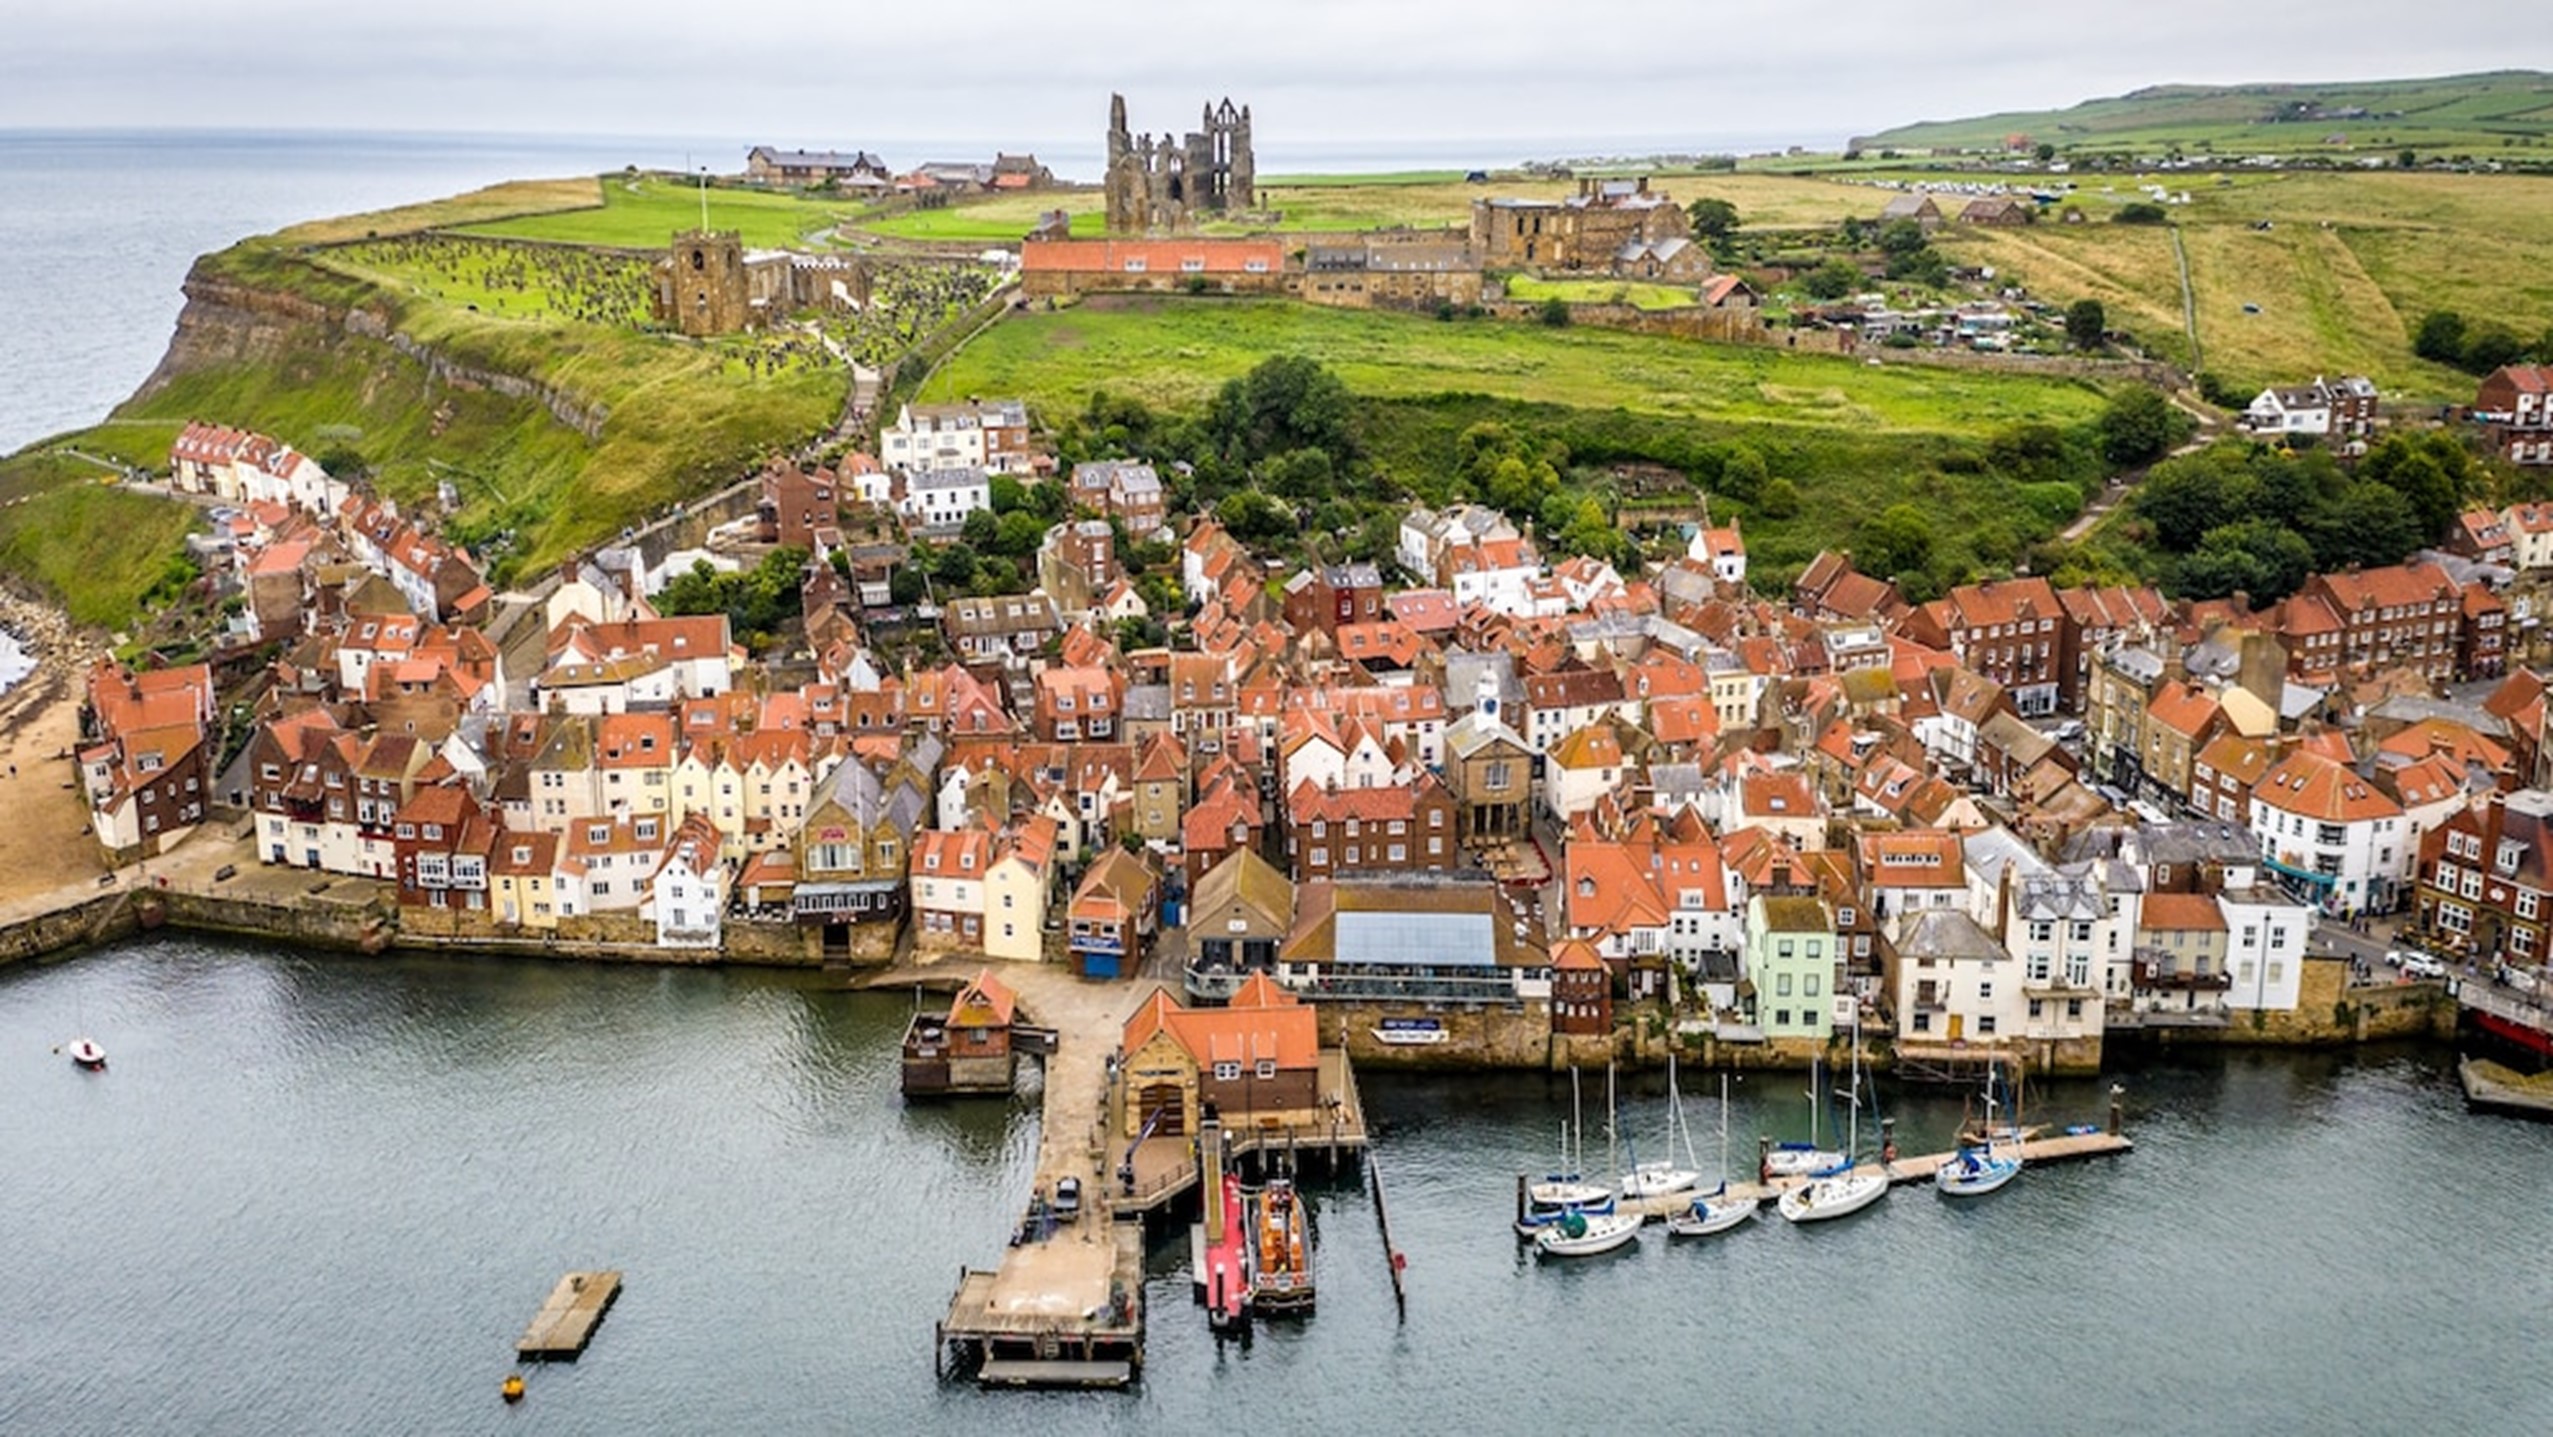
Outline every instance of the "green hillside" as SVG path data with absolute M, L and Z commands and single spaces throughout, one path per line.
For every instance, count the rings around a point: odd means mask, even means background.
M 2224 86 L 2160 85 L 2059 110 L 2021 111 L 1906 125 L 1854 141 L 1862 150 L 1997 149 L 2016 135 L 2061 149 L 2208 149 L 2227 154 L 2328 152 L 2339 147 L 2444 150 L 2484 157 L 2494 152 L 2543 151 L 2538 157 L 2553 161 L 2553 74 L 2539 71 L 2503 71 L 2417 80 Z

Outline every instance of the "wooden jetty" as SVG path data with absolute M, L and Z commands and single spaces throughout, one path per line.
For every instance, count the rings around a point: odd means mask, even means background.
M 1123 1387 L 1141 1371 L 1143 1330 L 1142 1277 L 1144 1243 L 1141 1223 L 1118 1223 L 1087 1215 L 1047 1237 L 1013 1247 L 998 1271 L 963 1270 L 947 1315 L 934 1329 L 934 1368 L 944 1378 L 970 1369 L 983 1384 L 1028 1387 Z
M 593 1333 L 622 1287 L 622 1273 L 618 1270 L 571 1272 L 560 1278 L 518 1343 L 519 1356 L 541 1359 L 574 1359 L 587 1347 Z
M 2026 1168 L 2125 1154 L 2133 1150 L 2133 1141 L 2115 1132 L 2095 1131 L 2086 1133 L 2067 1133 L 2025 1141 L 2019 1148 Z M 1930 1183 L 1938 1169 L 1956 1160 L 1958 1154 L 1954 1151 L 1900 1157 L 1883 1168 L 1892 1185 Z M 1664 1218 L 1685 1211 L 1697 1194 L 1690 1191 L 1670 1196 L 1622 1200 L 1621 1209 L 1648 1218 Z M 1767 1183 L 1730 1182 L 1727 1193 L 1734 1198 L 1777 1199 L 1782 1193 L 1811 1181 L 1805 1177 L 1778 1177 Z M 2010 1145 L 1998 1144 L 1998 1151 L 2010 1152 Z

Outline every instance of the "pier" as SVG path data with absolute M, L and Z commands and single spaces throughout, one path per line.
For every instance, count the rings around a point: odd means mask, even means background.
M 2018 1148 L 2026 1168 L 2123 1155 L 2133 1150 L 2132 1140 L 2109 1130 L 2026 1139 Z M 1903 1157 L 1887 1164 L 1867 1164 L 1884 1171 L 1893 1186 L 1932 1182 L 1936 1170 L 1956 1160 L 1956 1150 Z M 1691 1190 L 1676 1195 L 1622 1200 L 1621 1210 L 1660 1220 L 1687 1210 L 1698 1191 Z M 1778 1177 L 1769 1182 L 1729 1182 L 1728 1195 L 1742 1200 L 1751 1197 L 1769 1202 L 1813 1179 L 1806 1177 Z M 2011 1152 L 2010 1144 L 1998 1144 L 1998 1152 Z
M 528 1359 L 572 1359 L 581 1354 L 621 1289 L 623 1275 L 617 1270 L 570 1272 L 559 1280 L 519 1341 L 517 1354 Z

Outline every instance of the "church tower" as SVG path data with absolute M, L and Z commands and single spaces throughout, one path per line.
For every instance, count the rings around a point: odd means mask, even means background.
M 739 332 L 746 327 L 750 313 L 749 289 L 739 232 L 695 230 L 674 235 L 666 268 L 660 270 L 659 317 L 687 336 L 702 337 Z

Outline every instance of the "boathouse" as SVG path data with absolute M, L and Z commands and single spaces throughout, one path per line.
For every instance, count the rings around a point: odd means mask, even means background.
M 903 1091 L 908 1097 L 976 1093 L 1008 1093 L 1014 1083 L 1016 1060 L 1012 1031 L 1016 1013 L 1015 994 L 988 970 L 983 970 L 955 998 L 946 1014 L 917 1013 L 905 1038 L 902 1063 Z
M 1115 1129 L 1125 1140 L 1196 1133 L 1205 1115 L 1217 1115 L 1229 1129 L 1244 1130 L 1260 1125 L 1315 1126 L 1328 1122 L 1320 1097 L 1318 1023 L 1312 1010 L 1260 972 L 1246 977 L 1225 1008 L 1185 1008 L 1159 989 L 1125 1023 Z

